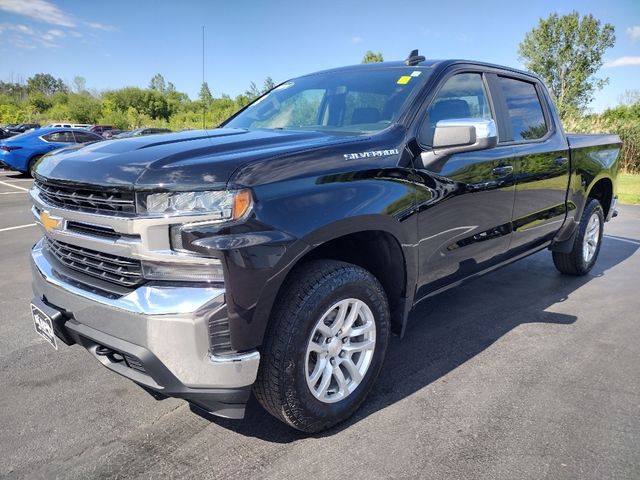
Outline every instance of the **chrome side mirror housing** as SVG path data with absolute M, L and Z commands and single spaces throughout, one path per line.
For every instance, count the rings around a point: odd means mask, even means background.
M 433 131 L 432 149 L 421 153 L 420 158 L 424 169 L 436 172 L 440 171 L 451 155 L 463 152 L 477 151 L 494 147 L 498 144 L 497 128 L 494 120 L 490 119 L 468 118 L 450 119 L 438 121 Z
M 497 129 L 494 120 L 490 119 L 466 118 L 459 119 L 448 119 L 437 122 L 434 133 L 433 140 L 433 150 L 447 149 L 454 149 L 457 151 L 467 151 L 478 150 L 492 147 L 497 144 Z

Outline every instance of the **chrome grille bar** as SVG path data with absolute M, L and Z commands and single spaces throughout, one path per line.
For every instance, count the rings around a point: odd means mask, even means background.
M 46 249 L 61 263 L 71 269 L 124 287 L 135 287 L 143 283 L 141 264 L 136 260 L 103 253 L 46 238 Z
M 38 189 L 41 196 L 44 200 L 54 205 L 64 208 L 101 212 L 135 213 L 135 202 L 133 192 L 127 191 L 111 191 L 91 190 L 80 187 L 73 187 L 43 182 L 38 180 L 34 183 Z

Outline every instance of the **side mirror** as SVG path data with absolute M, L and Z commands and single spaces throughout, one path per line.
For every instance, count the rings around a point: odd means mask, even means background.
M 498 141 L 496 125 L 493 119 L 461 118 L 459 119 L 451 119 L 438 121 L 434 129 L 432 150 L 421 152 L 420 157 L 423 168 L 434 172 L 439 173 L 450 156 L 457 153 L 487 149 L 496 146 Z
M 447 154 L 468 151 L 479 150 L 489 148 L 497 145 L 497 130 L 494 120 L 490 119 L 463 118 L 459 119 L 450 119 L 437 122 L 434 133 L 433 140 L 433 150 L 445 150 Z

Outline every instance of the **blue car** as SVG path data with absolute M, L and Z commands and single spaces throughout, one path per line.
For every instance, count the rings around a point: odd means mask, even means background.
M 53 150 L 76 144 L 100 141 L 105 140 L 100 136 L 82 129 L 64 128 L 42 128 L 0 141 L 0 162 L 12 169 L 24 173 L 31 173 L 36 162 L 44 155 Z

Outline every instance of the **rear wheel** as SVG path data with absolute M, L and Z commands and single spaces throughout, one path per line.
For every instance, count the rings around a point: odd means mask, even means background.
M 386 295 L 378 280 L 369 272 L 355 265 L 331 260 L 316 260 L 303 265 L 291 274 L 276 305 L 261 353 L 262 359 L 254 391 L 257 398 L 266 410 L 280 420 L 301 431 L 316 432 L 329 428 L 351 416 L 360 405 L 374 384 L 383 363 L 389 334 L 389 313 Z
M 573 248 L 569 253 L 553 252 L 553 260 L 556 267 L 561 273 L 572 275 L 585 275 L 591 270 L 596 261 L 599 254 L 603 232 L 604 220 L 604 214 L 601 206 L 598 200 L 594 199 L 590 199 L 585 208 L 579 225 L 579 229 L 574 240 Z
M 28 166 L 28 171 L 27 173 L 31 175 L 31 177 L 35 178 L 34 175 L 34 170 L 35 164 L 44 156 L 42 155 L 36 155 L 30 159 Z

